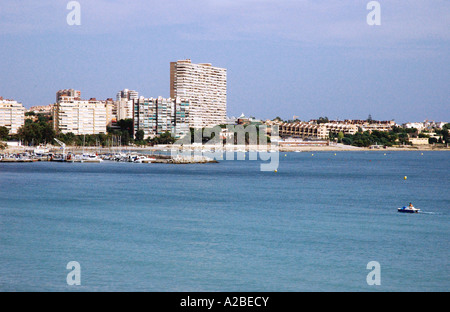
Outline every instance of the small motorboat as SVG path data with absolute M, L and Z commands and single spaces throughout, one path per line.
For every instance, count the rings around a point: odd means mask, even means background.
M 151 158 L 144 156 L 137 156 L 134 160 L 133 162 L 136 163 L 151 163 L 156 160 L 155 158 Z
M 416 208 L 411 205 L 407 206 L 405 206 L 401 208 L 398 208 L 398 212 L 403 213 L 419 213 L 420 211 L 420 209 Z
M 103 158 L 102 160 L 97 154 L 83 154 L 81 158 L 82 162 L 85 163 L 99 163 L 103 162 Z

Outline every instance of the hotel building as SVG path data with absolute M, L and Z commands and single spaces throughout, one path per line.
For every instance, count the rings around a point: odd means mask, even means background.
M 68 90 L 62 90 L 57 93 L 58 102 L 54 104 L 53 111 L 54 128 L 56 132 L 69 133 L 74 133 L 75 135 L 107 133 L 108 118 L 111 119 L 112 111 L 107 107 L 111 105 L 112 101 L 99 101 L 94 98 L 87 100 L 80 100 L 81 91 L 69 92 L 64 92 Z
M 227 101 L 227 70 L 223 68 L 214 67 L 210 64 L 194 64 L 188 59 L 170 63 L 170 97 L 173 99 L 178 97 L 190 100 L 189 117 L 190 115 L 189 126 L 196 128 L 213 126 L 226 123 Z
M 12 100 L 7 100 L 0 97 L 0 126 L 6 127 L 9 131 L 10 134 L 17 134 L 19 128 L 23 126 L 25 122 L 25 109 L 22 104 L 16 101 Z
M 298 122 L 294 123 L 279 123 L 279 135 L 282 137 L 304 138 L 315 139 L 320 139 L 324 140 L 329 138 L 329 133 L 337 133 L 341 132 L 344 134 L 354 134 L 358 131 L 358 127 L 355 125 L 347 124 L 329 123 L 317 124 L 302 122 Z
M 168 99 L 160 97 L 156 98 L 145 98 L 141 97 L 137 100 L 134 100 L 134 133 L 140 130 L 144 130 L 144 138 L 152 138 L 160 134 L 167 132 L 171 132 L 175 137 L 179 137 L 183 136 L 189 132 L 189 114 L 190 104 L 188 100 L 178 98 L 176 99 Z

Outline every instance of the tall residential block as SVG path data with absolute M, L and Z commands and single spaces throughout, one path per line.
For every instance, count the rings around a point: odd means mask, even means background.
M 189 100 L 177 98 L 178 99 L 167 99 L 162 97 L 154 98 L 147 98 L 141 97 L 137 100 L 134 100 L 134 133 L 140 130 L 144 130 L 144 138 L 151 138 L 166 132 L 171 132 L 175 137 L 179 137 L 183 136 L 189 132 L 189 126 L 188 122 L 189 118 Z
M 9 131 L 10 134 L 17 134 L 19 128 L 23 126 L 25 122 L 25 109 L 22 104 L 16 101 L 12 100 L 7 100 L 0 97 L 0 126 L 6 127 Z
M 111 118 L 112 111 L 108 106 L 112 105 L 113 101 L 99 101 L 94 98 L 87 100 L 80 100 L 81 91 L 77 91 L 69 94 L 63 92 L 67 90 L 62 90 L 57 93 L 58 100 L 53 107 L 53 113 L 54 127 L 55 131 L 65 133 L 73 133 L 76 135 L 107 133 L 107 126 Z
M 139 98 L 139 94 L 137 91 L 126 89 L 123 90 L 118 92 L 116 97 L 115 106 L 117 121 L 124 119 L 132 119 L 133 117 L 133 100 L 138 100 Z
M 213 126 L 226 123 L 227 103 L 227 70 L 223 68 L 214 67 L 210 64 L 194 64 L 188 59 L 170 63 L 170 98 L 185 98 L 190 100 L 189 117 L 189 125 L 196 128 Z
M 106 111 L 107 121 L 107 127 L 112 127 L 116 126 L 117 122 L 117 109 L 115 101 L 111 98 L 108 98 L 105 102 Z
M 80 99 L 81 95 L 81 91 L 76 90 L 72 89 L 65 89 L 63 90 L 59 90 L 56 94 L 56 102 L 60 101 L 60 100 L 63 96 L 68 97 L 72 97 L 76 99 Z

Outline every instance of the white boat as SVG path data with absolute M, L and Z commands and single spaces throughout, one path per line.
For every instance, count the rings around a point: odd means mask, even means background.
M 33 153 L 36 155 L 40 155 L 47 154 L 49 153 L 49 149 L 41 146 L 39 146 L 33 150 Z
M 103 162 L 103 159 L 99 158 L 97 155 L 93 154 L 87 155 L 86 154 L 81 157 L 81 162 L 88 163 L 98 163 Z
M 419 213 L 420 211 L 420 209 L 416 208 L 411 205 L 409 206 L 405 206 L 401 208 L 398 208 L 398 212 L 403 213 Z
M 133 162 L 136 163 L 151 163 L 155 160 L 156 160 L 155 158 L 151 158 L 143 156 L 137 156 Z

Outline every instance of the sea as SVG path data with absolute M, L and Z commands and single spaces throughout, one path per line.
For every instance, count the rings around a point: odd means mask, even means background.
M 278 171 L 260 171 L 262 160 L 224 160 L 214 164 L 190 164 L 186 165 L 115 163 L 0 163 L 0 291 L 67 292 L 80 291 L 221 292 L 300 292 L 431 291 L 450 292 L 450 153 L 433 151 L 359 151 L 355 152 L 319 152 L 281 153 Z M 418 214 L 399 214 L 397 209 L 411 203 L 423 211 Z M 69 282 L 76 274 L 79 286 Z

